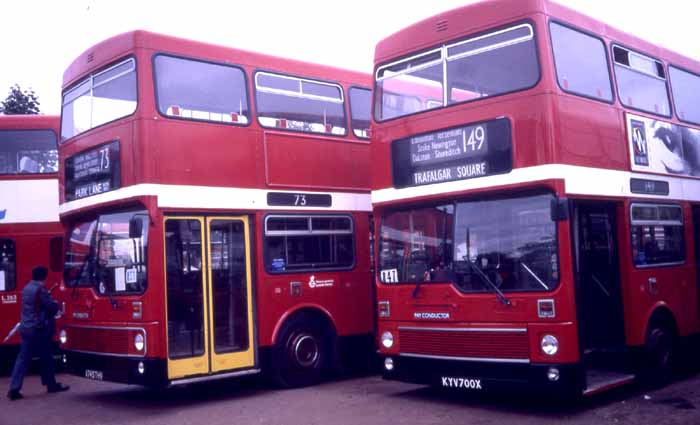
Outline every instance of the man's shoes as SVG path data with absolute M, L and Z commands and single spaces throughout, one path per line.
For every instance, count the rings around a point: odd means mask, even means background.
M 23 397 L 19 390 L 9 390 L 7 394 L 7 398 L 12 401 L 22 399 Z
M 56 384 L 52 386 L 47 388 L 47 392 L 50 393 L 54 393 L 61 392 L 69 390 L 70 387 L 61 383 L 56 383 Z

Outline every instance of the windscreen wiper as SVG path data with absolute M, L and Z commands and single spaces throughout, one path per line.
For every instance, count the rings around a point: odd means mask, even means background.
M 87 266 L 90 262 L 94 260 L 94 253 L 89 253 L 86 258 L 75 278 L 71 280 L 72 281 L 68 284 L 72 289 L 71 294 L 71 298 L 75 299 L 76 291 L 79 281 L 82 277 L 85 272 Z
M 476 263 L 476 261 L 468 260 L 472 267 L 477 273 L 483 282 L 487 284 L 487 286 L 491 288 L 496 295 L 499 301 L 504 305 L 510 306 L 512 303 L 498 287 L 483 271 Z
M 422 278 L 421 280 L 418 280 L 414 289 L 412 292 L 412 298 L 416 298 L 420 290 L 421 285 L 423 282 Z

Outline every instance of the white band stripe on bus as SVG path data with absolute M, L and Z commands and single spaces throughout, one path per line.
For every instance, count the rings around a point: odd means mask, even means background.
M 0 224 L 15 223 L 28 223 L 59 222 L 58 209 L 59 190 L 58 179 L 37 179 L 35 180 L 0 180 Z
M 556 179 L 563 179 L 565 183 L 565 193 L 571 195 L 581 195 L 642 198 L 676 200 L 700 200 L 700 179 L 674 177 L 605 169 L 593 168 L 560 164 L 549 164 L 539 166 L 513 169 L 510 173 L 470 179 L 405 188 L 401 189 L 389 188 L 372 191 L 371 197 L 373 205 L 419 197 L 460 192 L 469 190 L 520 184 L 536 181 Z M 635 178 L 668 182 L 670 191 L 668 196 L 632 193 L 630 187 L 630 178 Z
M 371 211 L 370 195 L 359 193 L 335 192 L 301 190 L 297 191 L 199 186 L 150 184 L 140 184 L 122 188 L 112 191 L 65 203 L 59 206 L 59 214 L 65 214 L 72 211 L 104 203 L 141 196 L 157 196 L 158 207 L 165 208 L 211 209 L 234 210 L 288 210 L 293 209 L 302 211 L 307 210 L 348 211 Z M 330 194 L 332 198 L 332 207 L 268 206 L 266 197 L 269 192 L 281 193 L 309 193 Z

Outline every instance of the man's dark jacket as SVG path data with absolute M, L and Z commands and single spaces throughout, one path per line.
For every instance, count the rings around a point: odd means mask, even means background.
M 48 290 L 38 281 L 32 280 L 24 287 L 22 294 L 21 319 L 20 332 L 25 335 L 40 334 L 38 333 L 52 335 L 55 331 L 55 323 L 54 318 L 60 307 L 58 303 L 52 299 Z

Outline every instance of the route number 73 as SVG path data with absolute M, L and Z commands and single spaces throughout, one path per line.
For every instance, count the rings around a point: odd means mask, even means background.
M 100 168 L 101 170 L 105 170 L 109 169 L 110 165 L 109 152 L 109 147 L 106 147 L 99 150 L 100 158 Z

